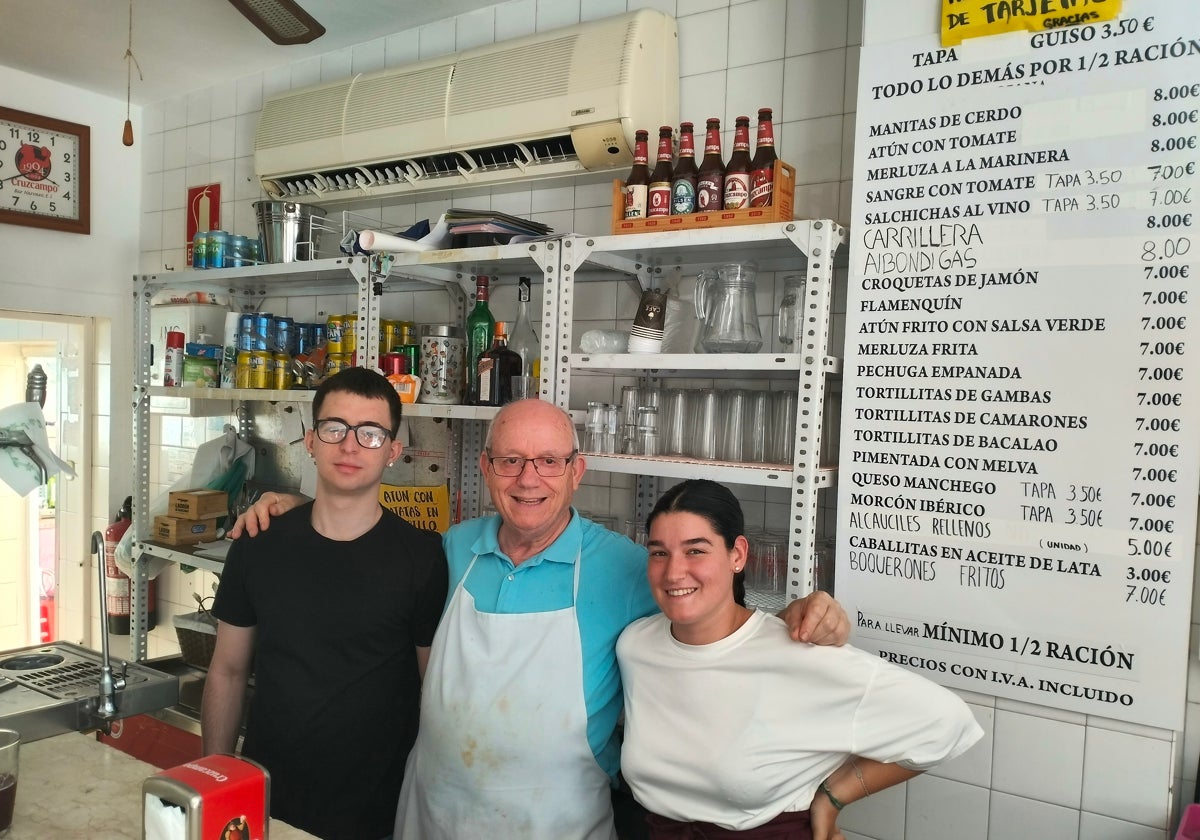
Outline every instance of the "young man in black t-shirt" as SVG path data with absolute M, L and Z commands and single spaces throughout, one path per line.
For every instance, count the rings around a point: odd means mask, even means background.
M 439 534 L 416 529 L 378 503 L 383 470 L 399 456 L 400 401 L 390 383 L 375 372 L 355 367 L 333 376 L 320 386 L 313 400 L 313 425 L 304 442 L 317 467 L 316 499 L 277 518 L 271 529 L 255 539 L 241 538 L 230 549 L 213 610 L 219 621 L 216 647 L 205 688 L 202 717 L 205 754 L 234 751 L 246 682 L 253 666 L 255 690 L 250 706 L 243 754 L 263 764 L 271 774 L 271 816 L 326 839 L 387 837 L 391 831 L 406 759 L 414 741 L 419 718 L 420 682 L 446 595 L 448 572 Z

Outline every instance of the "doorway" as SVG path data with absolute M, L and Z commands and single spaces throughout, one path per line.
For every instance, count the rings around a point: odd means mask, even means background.
M 76 470 L 75 480 L 53 475 L 39 488 L 23 497 L 0 481 L 0 650 L 25 647 L 64 637 L 60 620 L 66 594 L 75 602 L 82 582 L 77 571 L 72 575 L 65 560 L 67 546 L 84 546 L 88 516 L 92 431 L 86 385 L 90 380 L 87 360 L 93 334 L 91 319 L 0 311 L 0 408 L 26 401 L 27 378 L 38 364 L 48 377 L 43 412 L 50 449 Z M 84 601 L 81 597 L 68 611 L 77 615 Z

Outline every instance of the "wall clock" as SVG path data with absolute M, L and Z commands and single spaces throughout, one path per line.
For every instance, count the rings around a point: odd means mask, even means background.
M 84 234 L 90 234 L 90 128 L 86 126 L 29 113 L 0 107 L 0 222 Z

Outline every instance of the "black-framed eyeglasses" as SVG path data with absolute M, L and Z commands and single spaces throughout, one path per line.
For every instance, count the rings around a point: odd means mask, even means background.
M 377 449 L 383 447 L 392 437 L 392 433 L 387 429 L 377 424 L 369 423 L 352 426 L 339 419 L 323 419 L 316 422 L 315 427 L 316 436 L 323 442 L 331 444 L 337 444 L 342 442 L 350 431 L 354 431 L 357 442 L 360 446 L 367 449 Z
M 516 456 L 492 456 L 490 450 L 488 459 L 495 474 L 504 477 L 513 477 L 520 476 L 524 471 L 526 463 L 531 463 L 538 475 L 545 477 L 553 477 L 562 476 L 566 471 L 568 466 L 577 456 L 579 450 L 573 450 L 570 454 L 563 456 L 541 456 L 533 458 L 527 458 Z

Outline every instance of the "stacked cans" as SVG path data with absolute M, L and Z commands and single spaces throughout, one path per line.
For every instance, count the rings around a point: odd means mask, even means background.
M 254 265 L 260 262 L 261 247 L 258 239 L 217 230 L 197 232 L 193 239 L 191 264 L 194 269 L 205 269 L 239 267 Z

